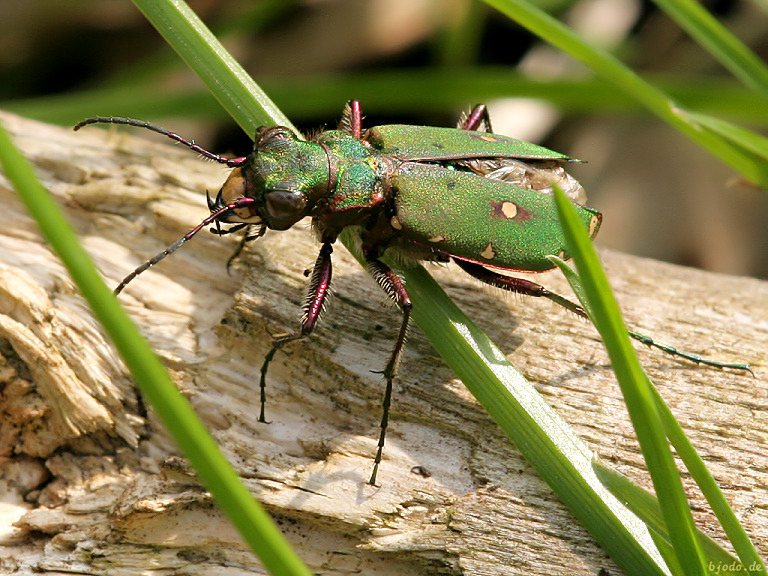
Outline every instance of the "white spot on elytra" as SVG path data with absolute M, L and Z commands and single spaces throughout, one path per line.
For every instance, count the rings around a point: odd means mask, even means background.
M 513 219 L 517 214 L 518 210 L 517 205 L 511 202 L 506 201 L 501 204 L 501 211 L 505 218 L 509 219 Z

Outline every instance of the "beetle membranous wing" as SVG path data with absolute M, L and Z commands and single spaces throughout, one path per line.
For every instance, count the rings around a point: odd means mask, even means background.
M 577 180 L 567 173 L 561 161 L 537 160 L 526 159 L 525 161 L 508 158 L 494 158 L 492 159 L 477 159 L 461 161 L 460 164 L 475 173 L 486 178 L 504 181 L 526 188 L 549 194 L 553 194 L 552 185 L 556 183 L 574 203 L 582 206 L 586 204 L 586 193 Z

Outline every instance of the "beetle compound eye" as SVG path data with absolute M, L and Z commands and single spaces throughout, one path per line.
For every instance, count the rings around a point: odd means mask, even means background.
M 305 211 L 307 204 L 307 198 L 302 192 L 295 190 L 273 189 L 264 194 L 266 211 L 269 216 L 271 221 L 276 221 L 277 226 L 287 224 L 286 228 L 291 226 L 305 215 Z
M 282 126 L 278 126 L 271 132 L 271 137 L 275 139 L 290 140 L 296 140 L 293 132 L 287 128 Z
M 256 148 L 260 151 L 264 151 L 272 149 L 279 149 L 284 148 L 296 140 L 294 133 L 287 128 L 280 126 L 275 126 L 264 130 L 263 132 L 257 134 L 257 138 L 255 142 Z

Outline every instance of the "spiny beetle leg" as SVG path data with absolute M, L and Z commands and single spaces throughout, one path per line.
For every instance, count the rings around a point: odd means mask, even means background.
M 466 272 L 477 279 L 489 285 L 509 291 L 531 296 L 546 298 L 584 318 L 588 318 L 584 309 L 577 304 L 556 293 L 550 291 L 538 284 L 523 279 L 505 276 L 489 270 L 481 265 L 453 258 L 455 262 Z M 695 354 L 679 350 L 675 347 L 654 341 L 651 337 L 629 330 L 628 334 L 633 339 L 652 348 L 655 348 L 669 355 L 685 359 L 696 363 L 718 368 L 727 368 L 746 371 L 755 376 L 748 364 L 724 362 L 706 358 Z
M 338 129 L 346 132 L 358 139 L 362 139 L 362 112 L 360 102 L 356 100 L 350 100 L 345 104 L 339 124 Z
M 579 305 L 557 294 L 534 282 L 519 278 L 506 276 L 490 270 L 479 264 L 454 258 L 454 262 L 467 273 L 477 279 L 492 286 L 512 292 L 535 297 L 544 297 L 571 311 L 581 317 L 588 318 L 586 311 Z
M 330 292 L 330 285 L 332 277 L 332 266 L 331 255 L 333 251 L 330 240 L 323 243 L 313 268 L 309 287 L 303 310 L 300 332 L 289 334 L 275 338 L 272 348 L 265 358 L 261 368 L 260 385 L 260 407 L 259 422 L 266 422 L 265 414 L 266 394 L 266 376 L 269 365 L 277 352 L 283 345 L 302 338 L 310 334 L 315 327 L 324 308 Z
M 458 128 L 462 130 L 478 130 L 483 124 L 486 132 L 491 133 L 493 132 L 489 113 L 485 104 L 477 104 L 471 111 L 459 124 Z
M 407 336 L 412 306 L 410 298 L 403 281 L 391 268 L 376 258 L 366 256 L 369 272 L 385 292 L 399 307 L 403 314 L 402 322 L 395 345 L 383 373 L 386 381 L 382 417 L 380 425 L 380 435 L 372 473 L 369 482 L 370 486 L 375 484 L 379 465 L 381 461 L 388 423 L 388 418 L 392 395 L 393 383 Z
M 352 100 L 350 103 L 350 133 L 356 138 L 360 139 L 362 135 L 362 114 L 360 102 L 356 100 Z

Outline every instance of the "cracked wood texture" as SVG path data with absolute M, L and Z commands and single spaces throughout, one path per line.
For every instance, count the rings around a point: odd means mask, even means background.
M 334 254 L 334 297 L 320 327 L 309 340 L 288 345 L 273 363 L 268 384 L 268 424 L 257 423 L 258 371 L 273 334 L 296 329 L 307 282 L 303 272 L 312 265 L 319 247 L 305 225 L 287 232 L 271 233 L 251 245 L 229 276 L 224 265 L 237 241 L 204 233 L 130 285 L 120 298 L 255 495 L 268 507 L 312 570 L 322 574 L 414 575 L 422 574 L 618 574 L 616 566 L 564 508 L 447 369 L 417 329 L 412 330 L 397 382 L 379 488 L 366 486 L 376 445 L 383 385 L 379 374 L 396 335 L 400 315 L 356 262 L 340 247 Z M 142 418 L 131 381 L 65 272 L 0 174 L 4 220 L 0 235 L 0 542 L 0 573 L 129 575 L 148 569 L 193 575 L 262 574 L 260 567 L 202 490 L 154 419 Z M 604 251 L 605 264 L 629 322 L 637 329 L 684 349 L 718 358 L 751 362 L 756 375 L 702 368 L 642 348 L 640 358 L 710 467 L 759 548 L 768 551 L 768 414 L 767 385 L 768 284 L 753 279 L 729 277 Z M 90 128 L 77 133 L 4 114 L 0 117 L 57 199 L 110 284 L 176 239 L 207 214 L 203 192 L 217 191 L 228 170 L 200 159 L 186 149 L 121 131 Z M 432 266 L 436 277 L 604 461 L 648 488 L 650 484 L 606 356 L 591 326 L 550 303 L 504 296 L 447 267 Z M 722 540 L 699 494 L 691 489 L 696 516 L 705 531 Z M 557 273 L 535 277 L 554 290 L 566 290 Z

